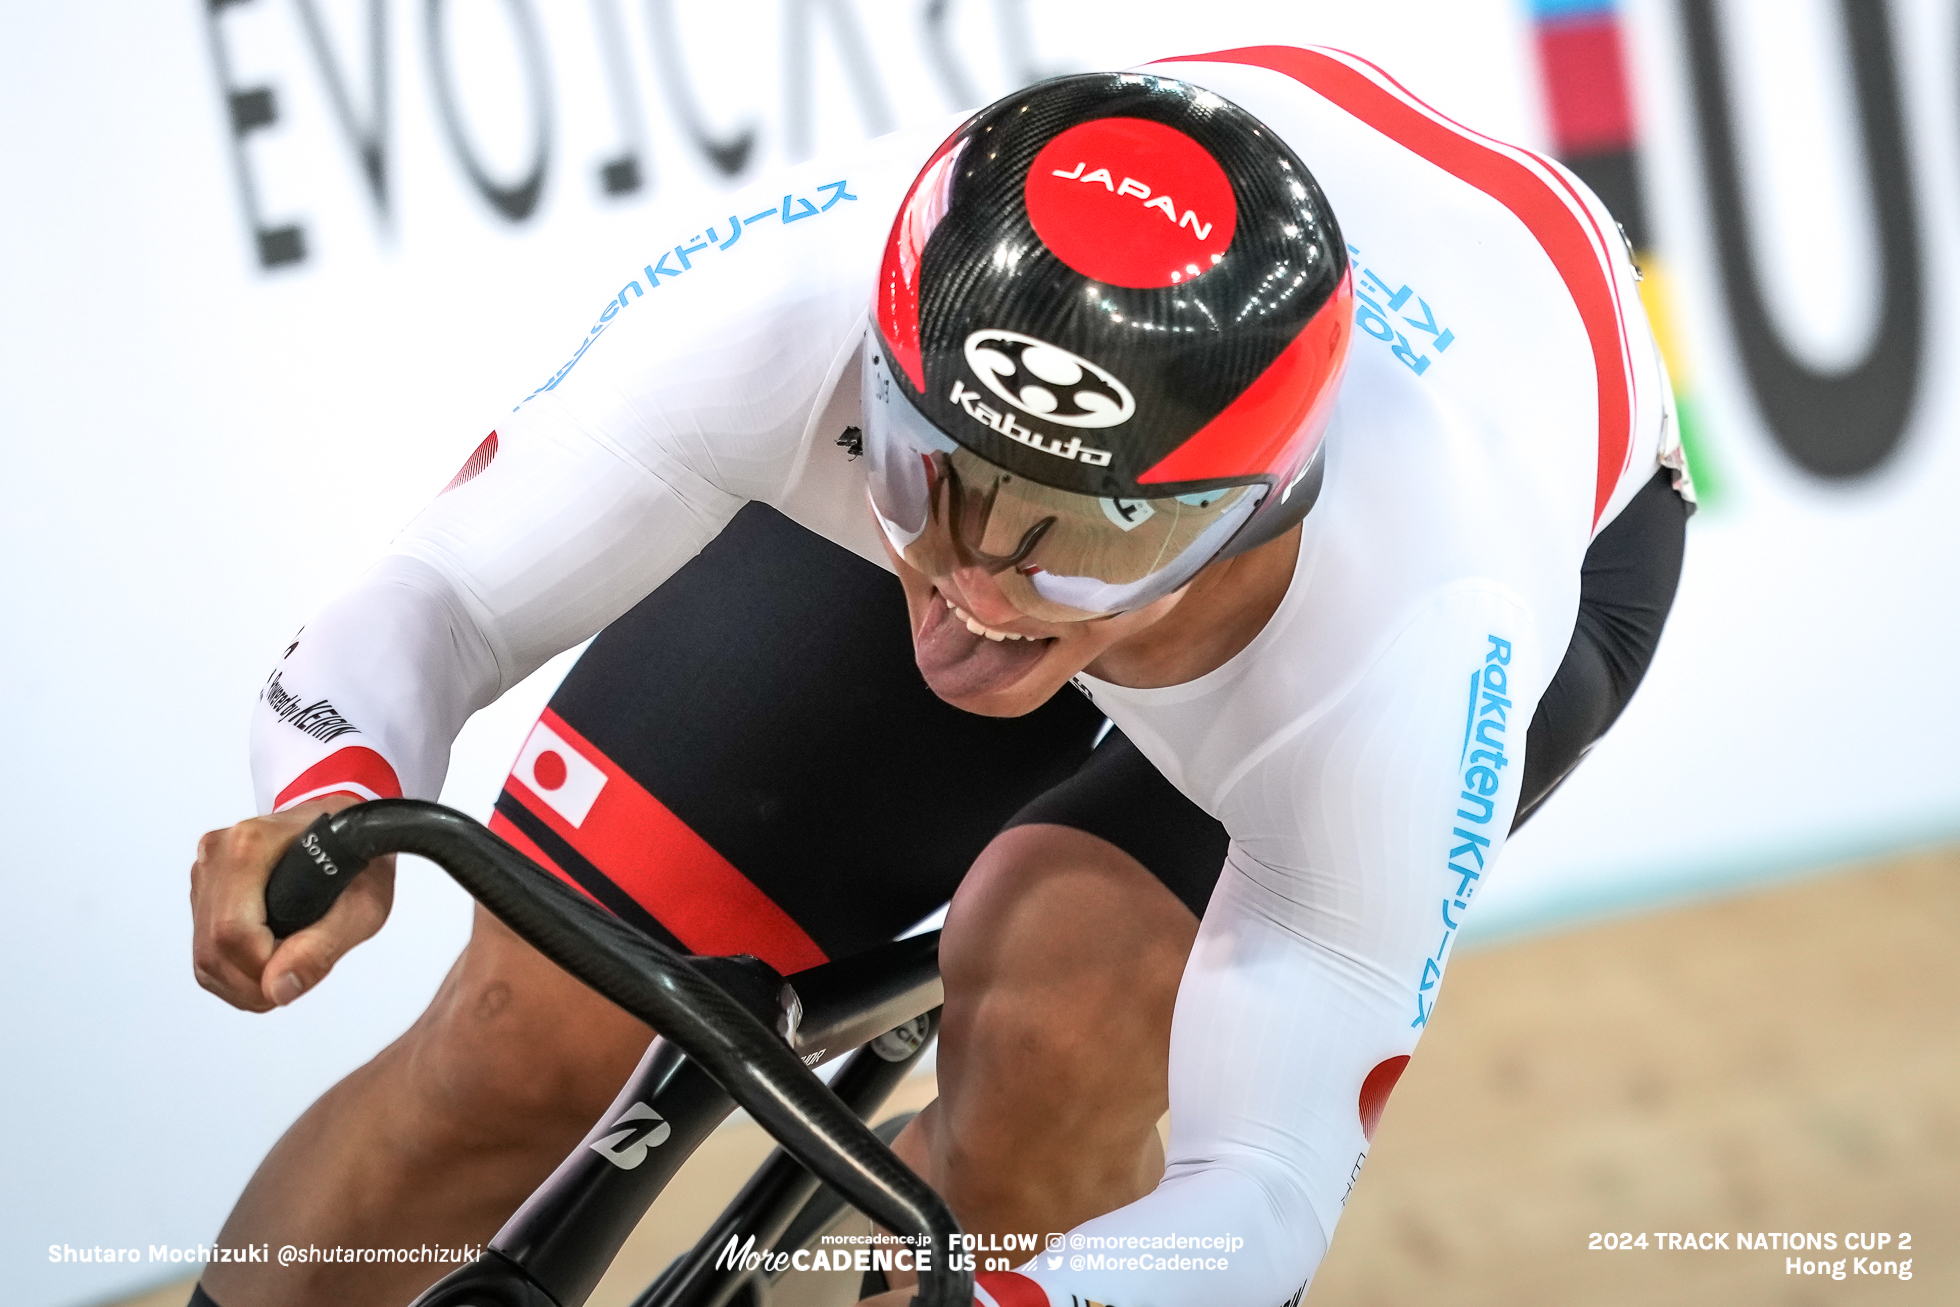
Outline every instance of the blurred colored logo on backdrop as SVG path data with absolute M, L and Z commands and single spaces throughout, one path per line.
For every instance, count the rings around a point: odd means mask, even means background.
M 1751 392 L 1778 446 L 1797 466 L 1823 479 L 1853 479 L 1878 469 L 1897 448 L 1918 399 L 1924 342 L 1922 268 L 1895 48 L 1885 6 L 1841 0 L 1838 6 L 1866 167 L 1866 198 L 1876 220 L 1881 268 L 1878 325 L 1861 358 L 1847 368 L 1821 369 L 1796 356 L 1769 312 L 1744 194 L 1728 43 L 1713 0 L 1674 0 L 1686 57 L 1698 153 L 1729 326 Z M 1642 294 L 1675 386 L 1681 432 L 1703 504 L 1721 505 L 1725 481 L 1695 400 L 1694 354 L 1681 340 L 1672 271 L 1651 227 L 1623 18 L 1618 0 L 1529 0 L 1548 116 L 1558 157 L 1596 192 L 1622 225 L 1643 273 Z

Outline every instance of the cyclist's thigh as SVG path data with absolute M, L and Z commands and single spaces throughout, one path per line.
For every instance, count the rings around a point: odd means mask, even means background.
M 651 1034 L 646 1026 L 557 967 L 479 906 L 469 942 L 424 1015 L 382 1060 L 396 1060 L 416 1105 L 400 1122 L 410 1147 L 509 1146 L 531 1136 L 552 1137 L 552 1126 L 581 1132 L 609 1101 L 643 1052 Z
M 895 577 L 762 507 L 752 505 L 680 573 L 602 633 L 560 686 L 498 801 L 493 828 L 633 924 L 695 953 L 752 952 L 786 973 L 887 940 L 946 901 L 979 852 L 1014 813 L 1089 759 L 1102 716 L 1072 689 L 1025 717 L 1001 720 L 964 713 L 933 696 L 916 670 L 905 602 Z
M 1125 1107 L 1149 1107 L 1144 1125 L 1154 1123 L 1163 1091 L 1163 1057 L 1175 995 L 1197 927 L 1222 869 L 1228 840 L 1223 827 L 1170 785 L 1121 732 L 1113 730 L 1079 769 L 1022 807 L 980 857 L 953 902 L 940 952 L 948 993 L 943 1067 L 979 1066 L 999 1071 L 1039 1065 L 1042 1086 L 1024 1086 L 1021 1096 L 1052 1097 L 1051 1119 L 1074 1130 L 1065 1101 L 1083 1091 L 1119 1125 Z M 1090 1045 L 1098 1050 L 1091 1060 L 1079 1056 Z
M 1590 545 L 1582 569 L 1580 606 L 1571 643 L 1536 711 L 1528 731 L 1524 777 L 1514 829 L 1534 812 L 1619 716 L 1649 667 L 1679 582 L 1689 509 L 1670 484 L 1671 474 L 1663 468 Z

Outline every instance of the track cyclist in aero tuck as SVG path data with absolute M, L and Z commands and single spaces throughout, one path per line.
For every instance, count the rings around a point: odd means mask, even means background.
M 264 682 L 251 737 L 261 815 L 204 838 L 193 875 L 198 977 L 228 1003 L 259 1012 L 297 1000 L 387 917 L 392 869 L 365 872 L 327 918 L 274 947 L 261 902 L 270 863 L 315 816 L 369 797 L 435 797 L 463 721 L 546 660 L 598 633 L 523 746 L 494 816 L 498 834 L 638 928 L 695 953 L 754 953 L 785 974 L 886 941 L 947 901 L 940 1095 L 895 1145 L 981 1241 L 1056 1231 L 1013 1269 L 980 1272 L 976 1300 L 994 1307 L 1276 1307 L 1298 1301 L 1325 1252 L 1390 1092 L 1422 1033 L 1455 942 L 1507 840 L 1616 718 L 1648 667 L 1677 584 L 1690 500 L 1664 376 L 1615 222 L 1570 172 L 1444 119 L 1375 65 L 1333 49 L 1259 46 L 1038 83 L 967 118 L 790 169 L 700 213 L 658 216 L 673 245 L 621 277 L 577 352 L 512 383 L 516 407 L 355 587 L 319 608 Z M 251 1180 L 219 1242 L 481 1244 L 595 1121 L 650 1036 L 479 911 L 473 937 L 423 1018 L 298 1120 Z M 231 1307 L 406 1303 L 441 1267 L 212 1265 L 194 1301 Z

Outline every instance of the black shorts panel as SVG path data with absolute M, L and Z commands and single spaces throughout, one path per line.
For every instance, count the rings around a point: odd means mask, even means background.
M 1671 474 L 1662 468 L 1592 543 L 1582 566 L 1580 606 L 1571 643 L 1538 706 L 1528 731 L 1521 795 L 1513 830 L 1531 817 L 1619 716 L 1650 666 L 1677 589 L 1684 555 L 1688 506 L 1671 487 Z
M 600 635 L 554 694 L 550 708 L 717 851 L 801 927 L 827 957 L 842 956 L 887 939 L 945 903 L 979 851 L 1019 809 L 1087 761 L 1104 717 L 1083 697 L 1070 689 L 1027 717 L 997 720 L 957 710 L 931 694 L 915 666 L 904 597 L 894 577 L 761 505 L 749 505 L 696 559 Z M 498 813 L 560 861 L 559 866 L 617 912 L 622 905 L 581 873 L 607 871 L 584 851 L 539 838 L 541 819 L 507 786 Z M 645 913 L 622 912 L 645 927 Z
M 1156 875 L 1195 915 L 1202 918 L 1222 868 L 1230 840 L 1223 826 L 1178 791 L 1121 731 L 1113 728 L 1091 758 L 1069 777 L 1040 795 L 1014 815 L 1008 826 L 1043 823 L 1068 826 L 1099 837 L 1123 850 Z

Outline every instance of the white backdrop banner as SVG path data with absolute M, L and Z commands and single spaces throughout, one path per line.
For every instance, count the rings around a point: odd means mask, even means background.
M 1550 149 L 1534 21 L 1613 5 L 1570 0 L 1216 3 L 1202 8 L 1134 0 L 751 0 L 218 0 L 149 6 L 76 0 L 16 10 L 0 62 L 8 204 L 0 209 L 7 473 L 0 481 L 0 699 L 9 736 L 0 979 L 9 995 L 0 1072 L 0 1272 L 28 1307 L 67 1307 L 191 1272 L 181 1252 L 208 1240 L 260 1156 L 306 1102 L 401 1031 L 425 1005 L 468 930 L 468 904 L 428 868 L 407 872 L 390 926 L 295 1008 L 259 1018 L 230 1011 L 190 979 L 185 870 L 198 834 L 249 813 L 244 724 L 264 668 L 310 610 L 363 569 L 511 406 L 563 362 L 622 269 L 669 245 L 702 202 L 779 162 L 981 103 L 1041 76 L 1249 43 L 1328 43 L 1366 54 L 1446 112 L 1491 134 Z M 1960 727 L 1951 582 L 1960 518 L 1939 500 L 1960 487 L 1951 347 L 1960 209 L 1951 5 L 1648 0 L 1623 13 L 1649 213 L 1716 495 L 1694 525 L 1680 602 L 1648 684 L 1613 734 L 1513 846 L 1479 922 L 1486 936 L 1960 831 L 1960 777 L 1941 747 Z M 467 727 L 444 798 L 484 814 L 563 658 Z

